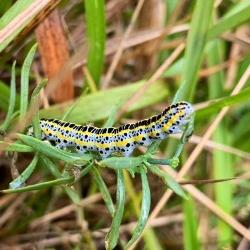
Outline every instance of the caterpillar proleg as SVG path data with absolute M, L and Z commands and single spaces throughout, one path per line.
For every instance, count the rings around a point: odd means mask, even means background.
M 102 158 L 106 158 L 111 154 L 115 152 L 120 152 L 124 157 L 129 157 L 136 147 L 141 145 L 145 146 L 149 146 L 153 141 L 166 139 L 171 134 L 177 134 L 182 132 L 184 127 L 190 120 L 194 112 L 192 105 L 190 103 L 182 101 L 171 105 L 159 114 L 147 119 L 139 121 L 133 124 L 127 124 L 119 127 L 99 128 L 87 125 L 80 125 L 55 119 L 40 119 L 40 125 L 42 132 L 42 139 L 47 140 L 61 149 L 68 148 L 72 148 L 80 153 L 91 152 L 98 152 Z M 28 131 L 28 135 L 33 135 L 33 128 L 31 127 Z

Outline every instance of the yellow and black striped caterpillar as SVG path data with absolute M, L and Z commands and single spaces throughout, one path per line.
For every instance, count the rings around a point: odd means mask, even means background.
M 183 131 L 183 127 L 189 122 L 194 112 L 192 105 L 187 102 L 178 102 L 178 103 L 171 105 L 161 113 L 150 118 L 131 124 L 123 125 L 119 127 L 99 128 L 87 125 L 79 125 L 55 119 L 40 119 L 40 125 L 42 133 L 42 139 L 47 140 L 61 149 L 68 148 L 72 148 L 80 153 L 91 152 L 98 152 L 102 158 L 106 158 L 111 154 L 115 152 L 119 152 L 126 157 L 130 156 L 135 148 L 141 145 L 146 146 L 150 145 L 153 141 L 162 140 L 168 137 L 168 135 L 180 133 Z M 31 127 L 28 131 L 29 136 L 33 134 L 33 128 Z

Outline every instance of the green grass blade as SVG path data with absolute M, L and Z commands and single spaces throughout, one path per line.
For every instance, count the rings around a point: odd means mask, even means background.
M 7 112 L 9 107 L 10 92 L 11 92 L 9 87 L 4 83 L 1 80 L 0 82 L 0 107 L 3 111 Z
M 214 173 L 213 178 L 218 179 L 230 177 L 234 175 L 233 171 L 232 160 L 230 155 L 222 151 L 214 150 L 212 158 L 213 164 L 213 171 Z M 220 184 L 215 185 L 215 196 L 216 202 L 225 212 L 229 213 L 232 211 L 233 203 L 233 194 L 232 185 L 230 182 L 218 183 Z M 222 56 L 223 54 L 223 43 L 216 40 L 210 42 L 208 51 L 207 55 L 207 59 L 209 67 L 222 63 L 224 60 Z M 233 239 L 233 235 L 231 227 L 224 222 L 220 220 L 218 222 L 218 243 L 217 247 L 220 249 L 224 247 L 225 248 L 231 248 L 231 244 Z M 218 72 L 212 75 L 209 79 L 209 98 L 215 98 L 221 96 L 223 93 L 223 87 L 225 80 L 223 72 Z M 223 120 L 218 126 L 213 136 L 213 140 L 224 145 L 228 145 L 228 141 L 229 136 L 227 127 L 225 122 Z
M 246 114 L 240 117 L 240 118 L 231 131 L 233 135 L 237 135 L 237 138 L 236 136 L 232 138 L 232 144 L 236 145 L 240 145 L 243 140 L 247 137 L 250 132 L 250 126 L 246 126 L 246 124 L 250 124 L 250 113 L 246 113 Z
M 136 226 L 132 233 L 132 236 L 130 240 L 126 246 L 125 249 L 129 249 L 134 243 L 141 235 L 145 227 L 147 222 L 150 209 L 151 201 L 151 197 L 149 185 L 145 169 L 141 165 L 140 170 L 142 186 L 142 200 L 140 216 L 139 218 Z
M 110 112 L 109 116 L 107 120 L 104 124 L 103 127 L 110 127 L 114 126 L 116 119 L 117 112 L 118 108 L 118 106 L 116 106 L 112 108 Z
M 233 10 L 232 10 L 222 18 L 209 30 L 207 39 L 208 38 L 210 40 L 215 38 L 227 31 L 231 29 L 236 27 L 244 22 L 245 22 L 249 21 L 250 17 L 250 2 L 248 1 L 243 1 L 241 2 L 240 2 L 235 6 Z
M 65 177 L 66 178 L 62 178 L 50 181 L 39 183 L 16 189 L 12 189 L 2 190 L 0 192 L 5 193 L 20 193 L 32 191 L 36 191 L 44 189 L 47 189 L 54 186 L 65 185 L 70 184 L 69 178 Z
M 104 58 L 105 40 L 106 36 L 105 13 L 105 9 L 104 0 L 94 0 L 90 1 L 84 1 L 85 7 L 86 18 L 87 28 L 88 50 L 88 58 L 87 62 L 88 68 L 93 79 L 94 79 L 95 83 L 99 85 L 101 75 L 103 70 L 104 62 Z
M 42 82 L 37 85 L 32 94 L 31 97 L 30 105 L 34 111 L 35 112 L 32 121 L 33 128 L 34 130 L 34 134 L 36 138 L 40 139 L 41 137 L 41 131 L 39 117 L 39 94 L 42 88 L 47 84 L 47 80 L 43 80 Z
M 70 114 L 68 115 L 67 120 L 78 123 L 91 122 L 107 118 L 109 114 L 113 107 L 122 103 L 126 102 L 128 98 L 132 95 L 142 86 L 145 81 L 138 83 L 130 84 L 125 86 L 113 88 L 108 90 L 102 91 L 85 96 L 80 98 L 78 105 L 74 108 Z M 129 112 L 154 104 L 162 100 L 167 97 L 168 93 L 165 84 L 161 81 L 157 81 L 145 92 L 142 98 L 141 98 L 128 109 Z M 67 110 L 72 103 L 63 103 L 65 104 L 56 105 L 48 109 L 40 111 L 40 116 L 50 118 L 61 118 L 62 114 Z M 119 101 L 117 100 L 117 96 L 119 96 Z
M 197 219 L 195 212 L 196 210 L 194 202 L 190 196 L 188 197 L 189 199 L 188 200 L 184 200 L 183 206 L 184 210 L 184 242 L 185 250 L 197 250 L 201 249 L 200 246 L 199 239 L 198 241 L 197 234 L 198 230 Z
M 58 168 L 50 159 L 43 155 L 40 155 L 41 159 L 46 167 L 51 173 L 55 178 L 60 179 L 63 177 Z M 79 204 L 80 200 L 80 198 L 77 192 L 73 189 L 68 186 L 64 186 L 66 187 L 62 187 L 63 189 L 74 204 Z M 68 181 L 72 183 L 74 181 L 74 177 L 68 176 Z M 49 187 L 48 185 L 47 188 Z
M 141 157 L 110 157 L 112 158 L 107 158 L 99 162 L 102 166 L 104 166 L 115 169 L 125 169 L 134 168 L 138 166 L 143 162 L 143 158 Z
M 98 188 L 102 195 L 104 201 L 108 210 L 112 217 L 114 217 L 115 209 L 113 202 L 108 189 L 104 181 L 97 168 L 94 167 L 92 170 L 92 173 L 93 175 Z
M 11 91 L 9 87 L 4 83 L 0 80 L 0 107 L 3 111 L 7 112 L 9 107 L 10 93 Z M 15 109 L 18 109 L 19 107 L 20 101 L 20 97 L 16 92 L 16 96 Z
M 167 186 L 178 195 L 185 199 L 187 199 L 187 196 L 179 184 L 171 177 L 165 172 L 158 167 L 154 165 L 148 164 L 147 165 L 148 169 L 154 174 L 160 177 Z
M 34 0 L 25 0 L 27 1 L 18 0 L 8 9 L 0 19 L 0 29 L 2 29 L 8 24 L 18 15 L 30 5 L 33 1 Z
M 217 99 L 210 104 L 208 106 L 201 109 L 197 110 L 196 115 L 196 119 L 199 119 L 206 118 L 210 115 L 212 114 L 216 114 L 220 109 L 227 106 L 231 106 L 239 104 L 243 104 L 245 102 L 249 102 L 250 94 L 250 87 L 247 87 L 236 95 L 232 96 L 222 97 L 224 98 Z
M 107 250 L 109 250 L 114 249 L 117 244 L 119 237 L 119 229 L 122 219 L 124 210 L 125 202 L 125 188 L 123 170 L 117 170 L 117 184 L 116 203 L 116 210 L 113 219 L 112 224 L 110 230 L 107 235 L 105 239 L 105 245 Z
M 34 152 L 34 149 L 32 147 L 25 145 L 15 142 L 16 143 L 10 143 L 2 141 L 0 141 L 0 150 L 3 150 L 7 152 L 24 152 L 22 153 L 29 152 Z
M 2 126 L 1 127 L 2 130 L 6 131 L 9 126 L 12 117 L 14 112 L 16 99 L 16 79 L 15 68 L 16 62 L 15 60 L 12 66 L 11 79 L 10 95 L 9 100 L 9 102 L 8 111 L 4 122 Z
M 203 53 L 207 37 L 207 33 L 208 31 L 213 8 L 214 0 L 208 0 L 206 1 L 196 1 L 195 7 L 187 40 L 187 45 L 185 53 L 184 71 L 183 72 L 181 84 L 174 98 L 174 102 L 182 100 L 192 100 L 197 81 L 199 71 L 203 56 Z
M 35 155 L 31 162 L 21 174 L 15 179 L 11 182 L 9 183 L 9 187 L 12 189 L 17 189 L 24 185 L 25 183 L 34 171 L 36 167 L 38 160 L 38 154 L 35 154 Z
M 41 141 L 33 137 L 21 134 L 19 134 L 19 138 L 26 144 L 31 147 L 35 149 L 36 151 L 53 158 L 58 159 L 70 164 L 75 165 L 86 165 L 93 158 L 89 155 L 85 154 L 80 156 L 77 154 L 70 153 L 52 146 L 49 144 Z
M 37 45 L 38 44 L 34 44 L 28 53 L 24 61 L 21 72 L 21 83 L 20 102 L 20 116 L 22 119 L 27 111 L 28 105 L 29 81 L 29 76 L 31 65 L 36 51 Z

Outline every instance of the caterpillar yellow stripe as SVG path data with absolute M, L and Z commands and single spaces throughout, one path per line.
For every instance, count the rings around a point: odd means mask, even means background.
M 181 133 L 183 131 L 183 127 L 189 122 L 194 112 L 192 105 L 190 103 L 182 101 L 171 105 L 164 110 L 163 112 L 148 119 L 142 120 L 132 124 L 123 125 L 119 127 L 99 128 L 87 125 L 80 125 L 55 119 L 40 119 L 40 125 L 42 132 L 42 139 L 50 141 L 52 144 L 61 149 L 70 148 L 82 154 L 86 152 L 98 152 L 102 158 L 105 158 L 116 152 L 121 153 L 124 157 L 129 157 L 136 147 L 141 145 L 145 146 L 149 146 L 153 141 L 166 139 L 171 134 Z M 33 128 L 31 127 L 28 131 L 28 135 L 33 135 Z

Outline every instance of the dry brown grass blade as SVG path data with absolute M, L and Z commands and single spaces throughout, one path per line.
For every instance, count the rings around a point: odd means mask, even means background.
M 70 205 L 69 205 L 54 211 L 47 214 L 37 219 L 33 220 L 33 221 L 30 225 L 31 228 L 34 228 L 43 225 L 43 224 L 51 222 L 51 221 L 64 216 L 74 211 L 75 210 L 75 206 L 76 205 L 72 204 Z M 97 193 L 81 200 L 79 206 L 83 207 L 91 204 L 101 200 L 102 199 L 102 195 L 99 193 Z
M 139 2 L 138 2 L 135 10 L 131 19 L 131 21 L 128 27 L 125 32 L 117 51 L 109 68 L 105 78 L 102 84 L 102 88 L 104 89 L 108 87 L 108 85 L 110 82 L 114 73 L 116 66 L 117 66 L 121 56 L 124 49 L 124 45 L 131 32 L 134 27 L 136 21 L 143 5 L 144 4 L 144 0 L 139 0 Z
M 20 207 L 23 202 L 23 201 L 27 196 L 27 192 L 26 194 L 22 194 L 17 197 L 16 197 L 15 201 L 13 201 L 11 205 L 10 204 L 1 215 L 0 220 L 0 227 L 2 227 L 6 222 L 7 224 L 7 221 L 12 219 L 13 214 L 15 214 L 18 207 Z
M 206 149 L 210 149 L 211 150 L 215 149 L 223 151 L 240 157 L 245 159 L 250 160 L 250 153 L 240 150 L 234 147 L 229 146 L 222 144 L 219 143 L 211 140 L 208 140 L 205 146 Z M 188 141 L 191 143 L 199 144 L 202 139 L 203 138 L 196 135 L 192 135 L 191 139 Z
M 60 18 L 59 10 L 55 10 L 37 27 L 36 32 L 37 41 L 43 67 L 46 75 L 48 79 L 53 78 L 59 72 L 61 68 L 69 59 L 69 54 L 67 40 L 64 33 Z M 55 103 L 60 103 L 72 99 L 74 96 L 73 73 L 69 70 L 68 74 L 66 75 L 64 79 L 58 87 L 57 91 L 53 92 L 51 96 Z
M 183 43 L 179 45 L 173 52 L 156 71 L 152 76 L 126 103 L 118 110 L 117 115 L 117 119 L 118 119 L 122 116 L 124 112 L 126 112 L 128 108 L 142 96 L 151 84 L 152 84 L 161 77 L 161 76 L 166 69 L 172 64 L 185 48 L 185 44 Z
M 144 4 L 138 19 L 137 31 L 138 30 L 153 29 L 157 29 L 164 28 L 166 17 L 166 5 L 160 0 L 147 0 Z M 154 53 L 155 49 L 159 46 L 159 39 L 154 39 L 137 47 L 136 50 L 138 55 L 136 57 L 136 65 L 138 65 L 138 71 L 144 73 L 142 72 L 147 72 L 155 68 L 157 64 L 157 53 Z

